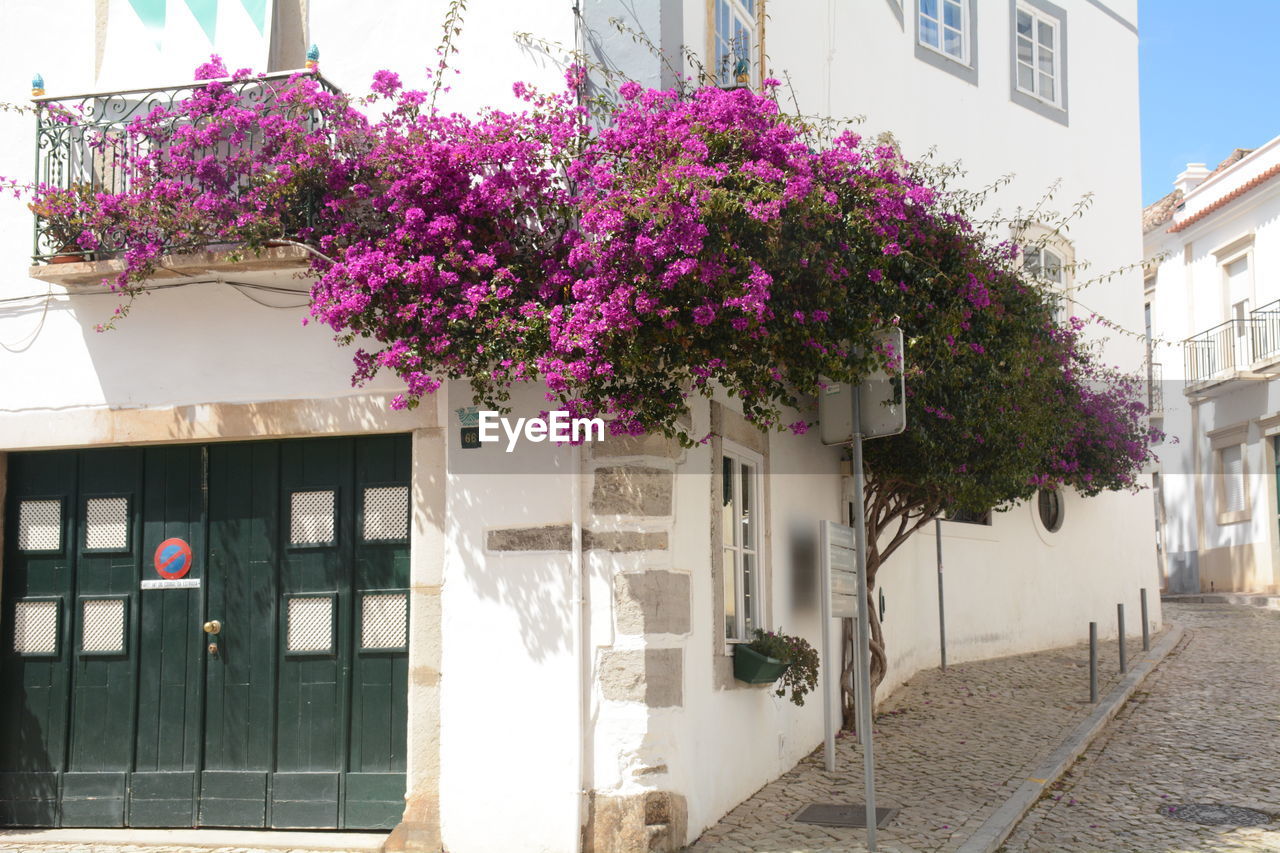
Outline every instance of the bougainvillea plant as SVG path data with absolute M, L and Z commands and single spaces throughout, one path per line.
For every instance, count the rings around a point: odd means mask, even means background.
M 1017 247 L 985 238 L 951 196 L 931 187 L 927 170 L 849 132 L 833 136 L 779 109 L 769 80 L 761 92 L 707 88 L 659 91 L 624 83 L 604 113 L 585 109 L 582 69 L 570 70 L 566 92 L 548 95 L 518 84 L 519 111 L 486 109 L 469 116 L 436 109 L 429 93 L 404 89 L 396 73 L 377 72 L 368 98 L 355 102 L 305 73 L 281 81 L 226 74 L 217 60 L 200 69 L 209 82 L 173 107 L 160 107 L 94 142 L 125 175 L 120 193 L 68 193 L 46 185 L 33 188 L 33 203 L 79 228 L 78 246 L 117 253 L 123 268 L 109 284 L 129 300 L 143 290 L 168 246 L 230 245 L 246 253 L 287 242 L 305 247 L 313 262 L 312 316 L 355 347 L 356 384 L 389 369 L 405 383 L 393 406 L 412 406 L 449 379 L 468 379 L 477 403 L 501 409 L 514 382 L 541 382 L 551 404 L 579 415 L 605 415 L 615 433 L 661 432 L 694 443 L 685 426 L 691 397 L 719 390 L 739 399 L 746 417 L 762 429 L 807 431 L 814 397 L 827 381 L 856 382 L 876 363 L 904 367 L 909 429 L 866 446 L 870 582 L 885 559 L 945 507 L 979 511 L 1030 498 L 1038 488 L 1072 487 L 1085 494 L 1136 487 L 1152 443 L 1136 384 L 1102 365 L 1077 322 L 1059 326 L 1050 292 L 1021 275 Z M 871 335 L 889 324 L 904 330 L 905 352 L 877 350 Z M 878 620 L 873 619 L 873 683 L 882 681 L 886 659 Z M 232 80 L 256 79 L 262 91 L 248 99 Z

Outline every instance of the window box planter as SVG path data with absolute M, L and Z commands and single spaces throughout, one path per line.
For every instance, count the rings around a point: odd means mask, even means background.
M 756 652 L 745 644 L 736 644 L 734 648 L 734 676 L 737 680 L 752 684 L 770 684 L 776 682 L 791 664 Z

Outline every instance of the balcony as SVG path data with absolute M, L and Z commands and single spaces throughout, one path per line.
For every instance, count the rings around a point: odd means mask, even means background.
M 1184 341 L 1186 394 L 1197 394 L 1232 380 L 1256 380 L 1274 378 L 1280 365 L 1280 300 L 1250 312 L 1248 317 L 1229 320 Z
M 1256 366 L 1271 365 L 1280 362 L 1280 299 L 1251 311 L 1253 343 L 1252 356 Z
M 1253 319 L 1229 320 L 1184 341 L 1184 352 L 1186 384 L 1188 389 L 1197 389 L 1239 378 L 1242 371 L 1246 371 L 1252 360 Z
M 158 107 L 172 110 L 211 81 L 199 81 L 171 87 L 34 98 L 37 114 L 36 141 L 36 183 L 74 193 L 118 193 L 127 191 L 132 178 L 126 162 L 130 153 L 144 144 L 128 136 L 128 125 Z M 95 284 L 118 271 L 123 262 L 116 260 L 124 248 L 120 235 L 96 234 L 99 245 L 90 253 L 75 245 L 72 226 L 35 214 L 31 277 L 63 284 Z M 305 253 L 295 247 L 272 249 L 243 263 L 228 259 L 231 247 L 165 243 L 167 275 L 193 275 L 237 269 L 296 269 L 306 265 Z M 277 101 L 280 114 L 297 109 L 280 98 L 294 72 L 277 73 L 225 83 L 245 107 L 271 114 Z M 252 127 L 234 148 L 226 140 L 200 153 L 204 156 L 228 155 L 258 146 L 263 137 Z M 305 118 L 312 130 L 324 128 L 326 117 L 317 110 Z M 312 221 L 313 208 L 296 211 L 299 228 Z M 330 92 L 336 89 L 321 77 L 320 85 Z M 174 117 L 174 128 L 185 119 Z

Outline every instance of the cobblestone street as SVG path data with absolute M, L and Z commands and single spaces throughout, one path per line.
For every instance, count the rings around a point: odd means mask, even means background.
M 1275 823 L 1249 828 L 1203 826 L 1159 814 L 1160 807 L 1196 803 L 1242 806 L 1277 815 L 1280 809 L 1280 613 L 1238 606 L 1165 604 L 1165 619 L 1185 625 L 1185 636 L 1062 781 L 1050 789 L 1016 829 L 1000 851 L 1131 853 L 1280 851 L 1280 830 Z M 952 667 L 948 673 L 923 672 L 888 700 L 876 727 L 879 804 L 902 809 L 880 836 L 885 851 L 955 851 L 1088 712 L 1084 646 Z M 703 835 L 691 850 L 744 852 L 861 851 L 864 830 L 819 828 L 787 820 L 808 802 L 861 802 L 861 756 L 854 742 L 838 747 L 839 774 L 824 772 L 819 751 L 739 807 Z M 1115 645 L 1103 644 L 1104 691 L 1118 679 Z
M 1198 803 L 1234 805 L 1280 815 L 1280 613 L 1230 605 L 1165 605 L 1165 615 L 1188 629 L 1181 644 L 1147 680 L 1134 697 L 1058 787 L 1029 813 L 1002 849 L 1009 851 L 1212 851 L 1280 851 L 1280 823 L 1248 828 L 1203 826 L 1157 814 L 1161 806 Z
M 1088 702 L 1087 645 L 951 666 L 945 675 L 936 669 L 920 673 L 885 701 L 876 724 L 878 805 L 901 809 L 891 823 L 880 831 L 880 848 L 887 851 L 954 850 L 1003 803 L 1071 728 L 1083 720 L 1093 707 Z M 789 818 L 809 803 L 862 803 L 862 758 L 855 739 L 837 741 L 838 772 L 830 775 L 823 769 L 820 749 L 708 829 L 692 848 L 693 853 L 860 850 L 865 836 L 862 829 L 827 828 L 790 822 Z M 1101 643 L 1100 648 L 1100 694 L 1120 679 L 1116 643 Z M 1128 643 L 1130 662 L 1142 655 L 1140 641 Z

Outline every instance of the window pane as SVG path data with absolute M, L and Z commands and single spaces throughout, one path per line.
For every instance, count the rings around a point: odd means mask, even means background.
M 744 548 L 754 551 L 756 547 L 756 528 L 754 516 L 756 507 L 754 488 L 753 466 L 743 462 L 741 466 L 741 477 L 740 482 L 742 509 L 741 514 L 742 535 L 740 541 Z
M 1050 48 L 1054 47 L 1054 26 L 1043 21 L 1038 21 L 1038 39 L 1041 45 Z
M 1019 88 L 1028 91 L 1033 91 L 1034 87 L 1034 71 L 1030 66 L 1018 63 L 1018 71 L 1017 84 Z
M 1032 19 L 1030 15 L 1024 11 L 1018 10 L 1016 18 L 1016 27 L 1018 35 L 1024 35 L 1030 37 L 1032 30 Z
M 963 56 L 963 49 L 961 35 L 957 30 L 945 29 L 945 44 L 944 49 L 947 54 L 954 56 L 958 58 Z
M 1028 65 L 1033 64 L 1033 47 L 1031 42 L 1027 39 L 1020 37 L 1017 40 L 1017 60 Z
M 1041 268 L 1041 250 L 1027 246 L 1022 247 L 1024 259 L 1023 264 L 1024 271 L 1033 276 L 1039 275 Z
M 1053 76 L 1054 72 L 1054 58 L 1052 50 L 1041 48 L 1039 58 L 1039 70 L 1048 75 Z
M 290 544 L 325 544 L 333 542 L 335 538 L 335 492 L 330 491 L 291 492 L 291 511 Z
M 920 5 L 921 15 L 935 20 L 939 17 L 937 5 L 938 0 L 921 0 Z
M 725 636 L 732 639 L 737 638 L 737 568 L 735 560 L 735 551 L 726 548 L 723 552 L 724 598 L 725 626 Z
M 743 5 L 745 9 L 748 14 L 754 16 L 755 12 L 755 0 L 743 0 Z
M 84 546 L 86 550 L 120 550 L 128 547 L 128 528 L 129 516 L 127 498 L 89 498 L 86 502 L 85 535 Z
M 722 545 L 731 546 L 737 544 L 736 534 L 737 528 L 737 512 L 734 497 L 734 489 L 735 467 L 734 462 L 731 458 L 726 456 L 723 460 L 722 516 L 721 520 L 722 532 Z
M 959 31 L 962 27 L 962 13 L 960 4 L 951 0 L 946 0 L 944 7 L 944 24 Z
M 755 626 L 755 621 L 753 617 L 755 606 L 755 599 L 754 592 L 756 584 L 755 555 L 743 554 L 743 606 L 742 610 L 744 619 L 744 639 L 750 639 Z
M 1062 280 L 1062 261 L 1060 257 L 1053 252 L 1047 249 L 1043 251 L 1043 273 L 1044 277 L 1054 282 L 1060 283 Z
M 1039 93 L 1041 97 L 1051 101 L 1056 99 L 1054 82 L 1052 78 L 1042 73 L 1039 76 L 1040 88 Z
M 936 47 L 940 46 L 938 27 L 936 22 L 928 20 L 922 17 L 920 23 L 920 40 L 924 43 L 931 46 Z

